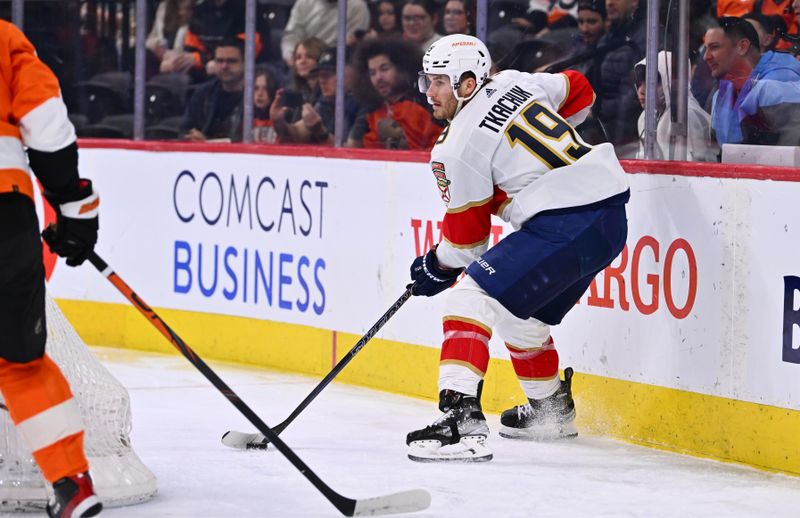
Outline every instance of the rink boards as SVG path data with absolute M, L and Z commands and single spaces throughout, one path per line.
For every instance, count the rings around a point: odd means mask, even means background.
M 329 369 L 403 292 L 411 260 L 439 240 L 443 203 L 423 154 L 395 155 L 301 148 L 122 144 L 115 150 L 97 142 L 84 142 L 80 153 L 82 175 L 92 178 L 102 197 L 99 254 L 202 356 L 321 375 Z M 563 366 L 573 365 L 581 429 L 663 448 L 800 474 L 800 449 L 793 433 L 800 425 L 800 293 L 800 171 L 754 167 L 630 162 L 629 244 L 619 258 L 604 272 L 553 334 Z M 443 297 L 410 300 L 340 376 L 343 380 L 425 398 L 435 398 Z M 89 266 L 71 270 L 59 261 L 48 286 L 87 342 L 168 351 L 169 345 Z M 492 337 L 492 361 L 484 395 L 485 408 L 498 412 L 522 400 L 502 339 Z M 511 231 L 498 220 L 489 241 L 495 242 Z

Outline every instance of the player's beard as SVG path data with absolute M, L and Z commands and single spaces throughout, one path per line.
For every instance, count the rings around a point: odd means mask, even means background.
M 434 107 L 434 118 L 441 120 L 448 120 L 452 119 L 455 115 L 456 110 L 458 105 L 458 102 L 455 96 L 450 96 L 441 103 L 438 107 Z

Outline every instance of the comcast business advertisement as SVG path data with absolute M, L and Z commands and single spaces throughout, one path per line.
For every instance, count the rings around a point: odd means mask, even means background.
M 410 262 L 440 240 L 444 207 L 428 164 L 249 154 L 162 152 L 104 149 L 81 149 L 81 174 L 92 178 L 101 196 L 99 254 L 152 306 L 284 322 L 357 334 L 364 333 L 405 290 Z M 785 320 L 800 312 L 800 288 L 794 313 L 785 307 L 786 277 L 799 276 L 800 240 L 791 222 L 800 221 L 795 201 L 800 195 L 800 183 L 632 174 L 627 248 L 596 281 L 553 334 L 563 364 L 592 374 L 790 408 L 800 408 L 800 364 L 785 361 Z M 436 348 L 440 347 L 444 296 L 411 299 L 384 328 L 382 338 Z M 125 303 L 124 299 L 89 265 L 72 270 L 60 262 L 48 287 L 59 298 Z M 489 241 L 493 245 L 511 231 L 497 219 Z M 492 337 L 492 357 L 508 358 L 501 337 Z M 790 324 L 789 340 L 800 345 L 800 325 Z
M 97 251 L 144 299 L 154 306 L 272 320 L 356 332 L 369 327 L 386 306 L 403 292 L 408 273 L 405 268 L 413 258 L 411 249 L 399 258 L 386 243 L 403 239 L 402 235 L 389 236 L 404 203 L 420 203 L 420 195 L 382 204 L 390 191 L 397 191 L 396 179 L 406 177 L 413 184 L 412 169 L 416 169 L 416 178 L 426 180 L 418 164 L 389 164 L 358 170 L 348 161 L 317 158 L 203 153 L 160 153 L 99 149 L 81 150 L 81 173 L 93 179 L 101 198 L 100 233 Z M 89 266 L 75 270 L 59 265 L 51 281 L 51 290 L 59 297 L 94 300 L 121 301 L 120 297 L 101 283 Z M 431 211 L 438 209 L 436 194 L 427 197 Z

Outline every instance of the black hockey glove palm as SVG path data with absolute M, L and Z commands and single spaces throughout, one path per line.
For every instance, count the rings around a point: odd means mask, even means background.
M 83 263 L 93 249 L 97 241 L 98 227 L 98 213 L 99 197 L 92 187 L 91 180 L 81 179 L 79 189 L 68 194 L 45 192 L 45 196 L 56 211 L 57 215 L 56 225 L 51 224 L 42 232 L 42 236 L 52 252 L 67 259 L 66 263 L 70 266 L 77 266 Z
M 464 269 L 462 268 L 453 269 L 442 267 L 439 263 L 436 254 L 436 247 L 434 247 L 427 254 L 417 257 L 413 262 L 410 269 L 411 278 L 414 283 L 412 291 L 413 295 L 433 296 L 445 290 L 454 284 Z

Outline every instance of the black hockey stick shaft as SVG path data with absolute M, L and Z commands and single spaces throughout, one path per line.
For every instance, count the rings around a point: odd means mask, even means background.
M 269 439 L 282 454 L 344 515 L 352 517 L 355 512 L 357 502 L 338 493 L 331 488 L 316 475 L 294 452 L 289 446 L 285 444 L 271 428 L 265 424 L 213 370 L 163 321 L 95 252 L 91 252 L 88 259 L 102 275 L 106 277 L 150 322 L 191 363 L 265 436 Z
M 329 374 L 322 380 L 284 421 L 274 427 L 273 430 L 276 434 L 280 434 L 333 380 L 359 352 L 403 305 L 412 296 L 412 289 L 413 285 L 409 285 L 404 292 L 368 331 L 363 336 L 353 348 L 340 360 Z M 268 436 L 268 442 L 271 442 Z

